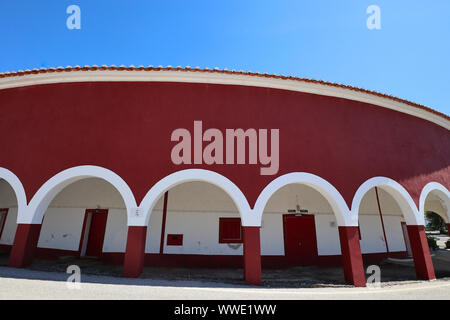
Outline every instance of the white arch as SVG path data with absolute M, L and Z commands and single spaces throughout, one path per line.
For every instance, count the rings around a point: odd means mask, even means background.
M 241 222 L 243 226 L 251 225 L 251 210 L 246 198 L 240 189 L 229 179 L 215 172 L 202 169 L 188 169 L 176 172 L 169 175 L 157 182 L 147 193 L 143 199 L 139 207 L 139 211 L 141 212 L 139 221 L 135 220 L 136 225 L 148 226 L 151 213 L 159 198 L 163 193 L 179 184 L 192 181 L 204 181 L 218 186 L 228 194 L 234 202 L 238 209 L 241 217 Z
M 437 195 L 442 202 L 444 209 L 446 209 L 446 217 L 443 218 L 448 223 L 450 223 L 450 193 L 448 189 L 441 184 L 434 182 L 430 182 L 423 188 L 420 196 L 419 205 L 420 214 L 423 215 L 425 214 L 425 202 L 427 197 L 431 192 Z
M 266 186 L 259 196 L 256 202 L 253 210 L 258 219 L 259 223 L 261 224 L 262 215 L 268 201 L 274 193 L 283 187 L 289 184 L 303 184 L 313 188 L 322 194 L 327 200 L 331 206 L 336 217 L 337 222 L 339 226 L 358 226 L 358 221 L 352 221 L 349 209 L 344 199 L 336 188 L 327 181 L 320 177 L 313 174 L 302 172 L 295 172 L 283 175 L 275 179 Z
M 136 211 L 137 205 L 132 191 L 123 179 L 112 171 L 102 167 L 89 165 L 85 165 L 67 169 L 57 174 L 44 183 L 36 193 L 31 200 L 26 211 L 22 215 L 18 216 L 18 223 L 41 224 L 43 216 L 53 198 L 65 187 L 74 182 L 87 178 L 94 177 L 103 179 L 113 185 L 121 195 L 124 201 L 127 211 L 128 221 Z
M 408 225 L 424 225 L 424 217 L 420 215 L 418 210 L 413 200 L 406 189 L 404 187 L 394 180 L 386 177 L 373 177 L 364 182 L 358 189 L 356 192 L 352 202 L 351 212 L 352 216 L 357 218 L 359 214 L 359 210 L 362 199 L 369 190 L 375 187 L 379 187 L 387 191 L 396 201 L 399 206 Z
M 7 181 L 14 191 L 16 197 L 18 208 L 18 216 L 22 214 L 26 210 L 27 204 L 26 194 L 23 186 L 21 182 L 17 176 L 9 170 L 5 168 L 0 168 L 0 179 L 5 179 L 3 180 Z

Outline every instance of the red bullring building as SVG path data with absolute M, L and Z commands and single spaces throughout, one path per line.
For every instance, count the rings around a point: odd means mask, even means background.
M 261 267 L 278 268 L 301 265 L 342 265 L 346 280 L 357 286 L 365 286 L 364 263 L 373 263 L 389 257 L 413 256 L 417 275 L 421 279 L 435 279 L 434 270 L 424 230 L 424 212 L 429 209 L 439 214 L 448 224 L 450 216 L 450 117 L 423 106 L 393 97 L 361 89 L 319 81 L 257 73 L 168 67 L 91 67 L 85 66 L 15 72 L 0 74 L 0 123 L 3 133 L 0 137 L 0 246 L 9 252 L 9 266 L 26 267 L 35 257 L 52 258 L 60 256 L 92 257 L 123 266 L 123 276 L 138 277 L 144 266 L 222 267 L 243 268 L 247 284 L 261 284 Z

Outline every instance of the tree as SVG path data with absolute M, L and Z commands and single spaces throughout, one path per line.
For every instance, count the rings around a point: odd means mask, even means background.
M 426 222 L 426 226 L 427 230 L 441 230 L 445 227 L 445 223 L 443 219 L 437 214 L 431 211 L 426 211 L 425 214 Z

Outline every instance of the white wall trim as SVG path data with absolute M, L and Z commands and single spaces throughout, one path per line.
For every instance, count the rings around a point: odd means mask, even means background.
M 259 196 L 253 209 L 254 213 L 258 218 L 259 223 L 261 222 L 263 211 L 272 195 L 281 188 L 289 184 L 303 184 L 313 188 L 322 194 L 329 203 L 333 210 L 337 222 L 339 226 L 358 226 L 358 220 L 353 221 L 348 207 L 344 199 L 337 189 L 327 181 L 320 177 L 313 174 L 302 172 L 293 172 L 281 176 L 275 179 L 266 186 Z
M 79 180 L 92 177 L 100 178 L 112 184 L 118 191 L 121 195 L 125 204 L 127 211 L 128 221 L 136 213 L 137 205 L 132 191 L 123 179 L 112 171 L 103 167 L 88 165 L 83 166 L 79 166 L 67 169 L 57 174 L 44 183 L 32 198 L 25 212 L 18 216 L 18 223 L 37 224 L 41 223 L 46 210 L 54 197 L 64 188 L 70 184 Z
M 151 213 L 159 198 L 167 191 L 175 186 L 186 182 L 197 181 L 204 181 L 215 185 L 222 189 L 231 197 L 237 208 L 241 217 L 241 222 L 243 226 L 247 226 L 252 225 L 252 221 L 251 210 L 246 198 L 240 189 L 229 179 L 222 175 L 212 171 L 201 169 L 186 169 L 173 173 L 158 181 L 147 193 L 143 199 L 139 207 L 140 214 L 138 218 L 129 221 L 129 225 L 143 226 L 147 226 L 149 223 Z
M 446 223 L 450 223 L 450 193 L 448 189 L 441 184 L 436 182 L 431 182 L 426 184 L 421 193 L 419 203 L 419 209 L 421 214 L 424 215 L 425 213 L 425 203 L 427 196 L 431 193 L 435 194 L 442 202 L 444 209 L 446 209 L 447 216 L 443 217 Z
M 12 188 L 16 196 L 18 212 L 18 216 L 24 212 L 26 210 L 27 204 L 26 194 L 23 186 L 21 182 L 17 176 L 9 170 L 5 168 L 0 167 L 0 178 L 6 180 Z
M 198 72 L 186 70 L 178 71 L 173 70 L 157 71 L 126 71 L 110 70 L 102 71 L 99 70 L 95 71 L 80 71 L 45 73 L 40 73 L 14 77 L 9 77 L 0 79 L 0 89 L 28 86 L 42 84 L 64 83 L 71 82 L 94 82 L 99 81 L 114 82 L 127 81 L 148 82 L 177 82 L 200 83 L 208 83 L 251 86 L 281 89 L 335 97 L 358 101 L 383 107 L 424 119 L 450 130 L 450 121 L 441 116 L 420 108 L 413 107 L 403 102 L 395 101 L 391 99 L 364 92 L 341 87 L 303 81 L 283 79 L 269 78 L 247 75 L 229 74 L 218 72 Z
M 424 225 L 424 216 L 419 214 L 419 212 L 413 200 L 405 188 L 394 180 L 386 177 L 373 177 L 364 182 L 358 189 L 355 194 L 352 202 L 351 213 L 353 219 L 358 218 L 360 205 L 363 197 L 369 190 L 375 187 L 379 187 L 389 193 L 396 201 L 402 211 L 405 220 L 408 225 Z

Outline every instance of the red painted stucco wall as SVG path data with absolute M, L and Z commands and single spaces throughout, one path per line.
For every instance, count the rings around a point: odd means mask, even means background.
M 306 172 L 318 175 L 334 185 L 350 205 L 357 188 L 366 180 L 375 176 L 386 176 L 402 184 L 417 203 L 423 185 L 434 180 L 450 189 L 450 132 L 444 128 L 423 119 L 381 107 L 344 99 L 276 89 L 229 85 L 184 83 L 130 82 L 93 82 L 40 85 L 0 90 L 0 166 L 9 169 L 19 177 L 25 187 L 28 201 L 45 181 L 64 169 L 80 165 L 98 165 L 114 171 L 128 183 L 139 203 L 147 191 L 160 179 L 175 171 L 190 168 L 201 168 L 216 171 L 233 181 L 244 193 L 252 207 L 261 190 L 277 176 L 291 172 Z M 177 128 L 186 128 L 192 132 L 194 120 L 203 120 L 203 129 L 218 128 L 224 132 L 228 128 L 280 129 L 280 169 L 276 176 L 260 176 L 260 165 L 173 165 L 170 156 L 174 143 L 170 141 L 171 132 Z

